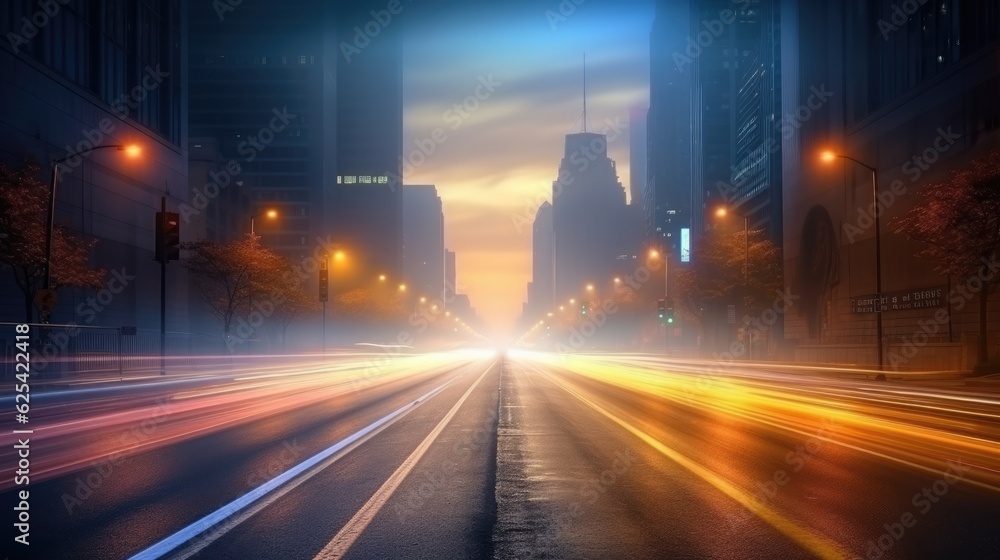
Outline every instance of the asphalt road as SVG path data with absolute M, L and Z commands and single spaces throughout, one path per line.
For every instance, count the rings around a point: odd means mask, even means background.
M 283 559 L 382 558 L 1000 558 L 996 513 L 1000 500 L 1000 399 L 990 393 L 729 368 L 719 372 L 699 363 L 669 362 L 650 356 L 571 356 L 463 351 L 428 355 L 342 356 L 320 362 L 314 359 L 166 382 L 160 380 L 47 392 L 31 404 L 30 547 L 16 544 L 10 522 L 3 552 L 13 558 L 279 558 Z M 10 398 L 0 396 L 2 504 L 13 520 L 15 452 Z

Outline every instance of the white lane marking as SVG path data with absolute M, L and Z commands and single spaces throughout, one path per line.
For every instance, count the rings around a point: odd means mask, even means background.
M 312 560 L 337 560 L 342 558 L 375 517 L 447 425 L 453 418 L 472 392 L 492 369 L 492 364 L 462 396 L 445 416 L 420 444 L 401 464 L 397 469 L 350 520 Z
M 196 553 L 240 523 L 301 484 L 403 416 L 444 389 L 460 377 L 464 376 L 464 372 L 458 376 L 340 441 L 258 487 L 136 554 L 129 560 L 143 560 L 160 558 L 172 552 L 182 545 L 224 523 L 218 530 L 202 536 L 193 546 L 186 549 L 176 558 L 187 558 Z M 282 485 L 307 472 L 311 472 L 279 490 Z M 257 502 L 253 508 L 244 512 L 239 511 Z

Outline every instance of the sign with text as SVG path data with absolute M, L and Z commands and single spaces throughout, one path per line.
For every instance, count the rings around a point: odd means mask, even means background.
M 935 308 L 946 305 L 945 295 L 948 288 L 943 286 L 935 287 L 886 293 L 879 298 L 874 295 L 862 296 L 851 299 L 851 313 L 867 313 Z

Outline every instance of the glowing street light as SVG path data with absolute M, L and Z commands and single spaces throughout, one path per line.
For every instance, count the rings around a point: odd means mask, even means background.
M 43 289 L 49 291 L 51 283 L 51 271 L 50 267 L 52 244 L 52 237 L 54 225 L 55 201 L 59 171 L 59 165 L 86 152 L 113 148 L 119 151 L 123 151 L 131 158 L 137 158 L 141 153 L 141 148 L 134 144 L 127 145 L 123 144 L 107 144 L 93 147 L 87 150 L 70 153 L 60 159 L 53 161 L 48 202 L 48 210 L 45 245 L 45 257 Z M 42 323 L 50 323 L 50 312 L 42 311 Z
M 717 217 L 723 218 L 731 214 L 742 218 L 744 223 L 744 242 L 745 247 L 744 262 L 743 308 L 744 315 L 746 315 L 747 297 L 749 282 L 749 220 L 748 216 L 731 211 L 725 207 L 719 207 L 715 213 Z M 752 340 L 749 340 L 749 334 L 748 336 L 747 351 L 748 359 L 752 359 Z
M 419 299 L 420 303 L 426 303 L 427 299 L 426 297 L 422 296 Z
M 379 281 L 381 282 L 385 282 L 386 280 L 386 275 L 384 274 L 380 274 L 378 278 Z
M 263 216 L 269 219 L 273 219 L 277 218 L 278 214 L 276 210 L 272 209 L 269 209 L 264 212 Z M 251 235 L 255 235 L 255 219 L 262 216 L 257 214 L 251 216 L 251 232 L 250 230 Z
M 883 368 L 884 359 L 882 313 L 881 308 L 881 271 L 880 212 L 878 206 L 878 174 L 877 167 L 869 165 L 854 158 L 829 150 L 821 153 L 820 158 L 824 163 L 831 164 L 838 158 L 852 161 L 870 171 L 872 176 L 872 188 L 874 221 L 876 294 L 878 301 L 878 307 L 876 314 L 877 358 L 879 370 Z
M 593 292 L 594 290 L 595 289 L 593 284 L 587 284 L 586 286 L 586 290 L 589 292 Z
M 400 292 L 404 292 L 408 289 L 407 288 L 406 284 L 401 284 L 397 287 Z

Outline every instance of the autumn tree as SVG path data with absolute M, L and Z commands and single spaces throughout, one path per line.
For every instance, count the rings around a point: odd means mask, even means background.
M 0 162 L 0 269 L 10 271 L 24 298 L 25 321 L 33 322 L 33 300 L 37 291 L 44 287 L 46 258 L 45 251 L 49 187 L 38 179 L 40 168 L 28 159 L 19 169 L 13 169 Z M 97 240 L 86 241 L 62 227 L 55 226 L 52 235 L 50 275 L 50 288 L 73 287 L 99 290 L 104 282 L 106 271 L 90 266 L 90 254 Z
M 376 323 L 383 322 L 398 318 L 403 315 L 403 298 L 397 292 L 361 287 L 348 290 L 333 297 L 331 315 L 359 322 Z
M 261 277 L 263 281 L 274 281 L 270 286 L 262 286 L 265 293 L 274 298 L 275 307 L 274 316 L 277 333 L 283 348 L 286 338 L 287 327 L 297 317 L 320 309 L 320 303 L 317 295 L 309 294 L 303 282 L 297 281 L 294 266 L 286 257 L 279 257 L 276 263 L 276 269 Z
M 919 192 L 917 202 L 906 215 L 893 224 L 896 231 L 922 243 L 924 248 L 916 254 L 935 263 L 935 271 L 944 275 L 952 275 L 962 280 L 976 278 L 981 281 L 979 317 L 979 364 L 988 363 L 987 326 L 987 309 L 988 297 L 1000 284 L 1000 275 L 995 273 L 1000 246 L 1000 149 L 972 162 L 968 168 L 956 171 L 944 182 L 924 186 Z

